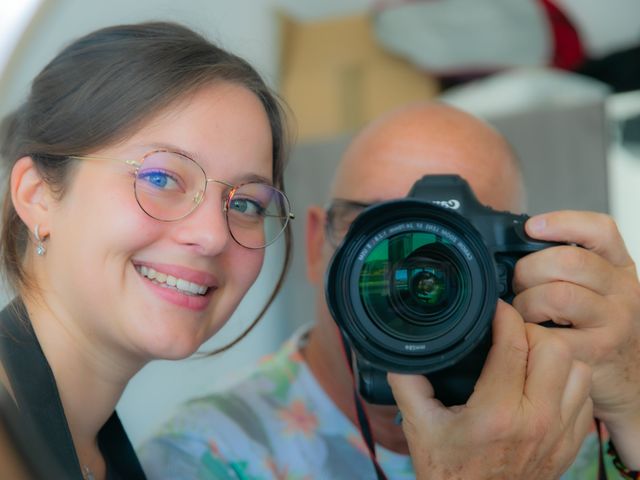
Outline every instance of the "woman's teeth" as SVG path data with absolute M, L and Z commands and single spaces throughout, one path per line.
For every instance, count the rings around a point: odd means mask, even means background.
M 172 287 L 184 293 L 194 295 L 203 295 L 207 292 L 208 287 L 191 282 L 160 272 L 158 272 L 152 268 L 144 266 L 140 266 L 136 268 L 142 275 L 158 284 L 166 286 Z

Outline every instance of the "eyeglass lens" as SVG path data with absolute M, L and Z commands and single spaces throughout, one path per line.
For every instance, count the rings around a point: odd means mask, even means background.
M 353 201 L 338 199 L 334 199 L 327 209 L 327 231 L 330 243 L 334 246 L 338 246 L 348 231 L 351 225 L 356 218 L 368 205 L 363 203 Z
M 134 187 L 136 198 L 140 206 L 149 216 L 162 221 L 173 221 L 183 218 L 193 211 L 202 201 L 207 182 L 206 175 L 200 165 L 188 157 L 173 152 L 159 151 L 146 155 L 137 171 Z M 281 192 L 268 184 L 252 182 L 230 189 L 226 212 L 226 219 L 230 233 L 236 242 L 248 248 L 262 248 L 276 240 L 283 231 L 289 219 L 290 207 L 287 197 Z

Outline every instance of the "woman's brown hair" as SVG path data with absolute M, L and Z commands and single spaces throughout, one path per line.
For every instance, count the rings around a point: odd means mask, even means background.
M 205 85 L 217 82 L 231 82 L 247 88 L 259 98 L 269 118 L 273 148 L 273 180 L 275 187 L 284 190 L 283 172 L 288 151 L 286 119 L 282 103 L 268 87 L 254 68 L 241 58 L 222 49 L 188 28 L 174 23 L 156 22 L 108 27 L 79 38 L 64 49 L 34 78 L 28 98 L 18 109 L 4 119 L 0 128 L 0 153 L 7 167 L 7 187 L 10 180 L 10 171 L 17 160 L 29 155 L 49 187 L 61 197 L 69 181 L 75 162 L 70 156 L 83 155 L 126 139 L 147 119 Z M 14 209 L 8 187 L 4 201 L 0 247 L 2 266 L 8 284 L 17 292 L 22 293 L 35 286 L 22 266 L 30 233 Z M 281 287 L 291 256 L 291 231 L 288 226 L 285 232 L 285 257 L 278 281 L 266 304 L 248 330 L 237 340 L 219 350 L 224 350 L 243 338 L 264 314 Z

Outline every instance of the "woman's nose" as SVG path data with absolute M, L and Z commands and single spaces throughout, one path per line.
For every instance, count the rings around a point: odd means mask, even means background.
M 182 244 L 190 246 L 205 255 L 216 255 L 223 251 L 232 239 L 229 230 L 224 209 L 225 200 L 216 187 L 212 185 L 208 189 L 196 208 L 187 216 L 177 222 L 177 240 Z

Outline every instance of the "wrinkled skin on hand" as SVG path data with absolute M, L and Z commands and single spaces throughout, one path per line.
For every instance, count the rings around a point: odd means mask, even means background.
M 592 396 L 595 416 L 604 421 L 622 458 L 629 467 L 640 468 L 640 285 L 635 265 L 627 250 L 614 221 L 607 215 L 590 212 L 560 211 L 533 217 L 526 224 L 527 233 L 535 238 L 577 244 L 581 247 L 568 245 L 551 248 L 524 257 L 517 263 L 514 275 L 514 290 L 517 294 L 512 304 L 527 322 L 539 323 L 550 320 L 573 328 L 549 329 L 571 347 L 574 357 L 590 365 L 593 370 Z
M 548 480 L 557 478 L 570 466 L 592 424 L 593 405 L 589 395 L 591 384 L 591 368 L 584 363 L 573 359 L 569 346 L 545 328 L 534 324 L 525 324 L 516 310 L 499 301 L 493 325 L 493 345 L 473 393 L 466 405 L 447 408 L 438 401 L 428 380 L 420 375 L 387 374 L 403 419 L 403 426 L 418 479 L 441 480 L 474 480 L 507 479 Z

